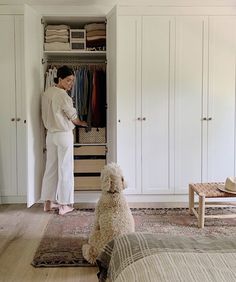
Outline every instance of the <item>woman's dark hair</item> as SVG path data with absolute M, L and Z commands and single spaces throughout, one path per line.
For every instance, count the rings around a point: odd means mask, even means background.
M 59 82 L 59 78 L 63 79 L 71 75 L 74 75 L 74 71 L 70 68 L 67 66 L 65 65 L 63 66 L 59 68 L 58 68 L 57 72 L 57 76 L 58 77 L 54 78 L 54 82 L 57 84 Z

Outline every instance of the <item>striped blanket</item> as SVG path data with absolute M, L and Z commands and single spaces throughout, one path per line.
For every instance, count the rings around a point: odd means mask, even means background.
M 108 281 L 117 282 L 155 282 L 159 281 L 164 282 L 214 282 L 229 282 L 236 281 L 236 237 L 215 238 L 211 237 L 198 237 L 194 238 L 186 237 L 169 237 L 146 233 L 132 233 L 118 237 L 107 244 L 98 258 L 97 263 L 99 267 L 98 277 L 100 282 Z

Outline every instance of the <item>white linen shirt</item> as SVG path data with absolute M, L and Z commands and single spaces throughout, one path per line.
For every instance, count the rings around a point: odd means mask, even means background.
M 71 120 L 77 119 L 77 114 L 76 110 L 73 106 L 73 101 L 69 96 L 66 91 L 60 88 L 54 86 L 48 88 L 42 95 L 41 103 L 42 109 L 42 118 L 45 128 L 50 132 L 57 132 L 68 131 L 73 130 L 75 126 Z

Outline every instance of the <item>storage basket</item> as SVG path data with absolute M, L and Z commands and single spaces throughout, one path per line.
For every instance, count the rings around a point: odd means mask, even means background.
M 91 131 L 87 131 L 87 129 L 85 128 L 80 128 L 78 131 L 78 139 L 77 137 L 78 143 L 83 144 L 91 144 L 106 143 L 106 129 L 104 128 L 92 128 Z

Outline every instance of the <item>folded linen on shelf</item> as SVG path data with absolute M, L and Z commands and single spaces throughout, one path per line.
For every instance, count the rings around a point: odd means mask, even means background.
M 45 37 L 44 42 L 47 43 L 68 43 L 69 41 L 69 26 L 65 25 L 47 25 L 45 29 Z M 49 51 L 56 50 L 63 50 L 66 48 L 67 51 L 68 47 L 66 46 L 51 46 L 53 45 L 47 46 L 46 44 L 45 49 L 46 50 L 51 50 Z
M 71 50 L 70 45 L 70 43 L 54 42 L 50 43 L 44 43 L 44 50 L 47 51 L 69 51 Z
M 68 36 L 61 36 L 55 35 L 51 35 L 49 36 L 45 36 L 45 42 L 66 42 L 64 43 L 69 42 L 69 40 Z
M 106 39 L 106 36 L 91 36 L 86 38 L 88 42 L 89 41 L 98 40 L 102 39 Z
M 87 37 L 94 36 L 106 36 L 106 31 L 104 30 L 92 30 L 94 31 L 90 31 L 86 33 Z
M 67 43 L 69 42 L 69 39 L 68 38 L 58 37 L 54 37 L 56 38 L 46 39 L 45 38 L 45 43 L 54 43 L 58 42 Z
M 45 29 L 48 30 L 66 30 L 70 29 L 70 27 L 66 25 L 47 25 Z
M 69 31 L 65 29 L 61 30 L 46 30 L 45 35 L 46 33 L 46 36 L 54 35 L 65 36 L 69 36 Z
M 85 30 L 86 28 L 86 32 L 92 31 L 95 30 L 106 30 L 106 24 L 104 23 L 89 23 L 91 24 L 86 24 L 84 27 Z

